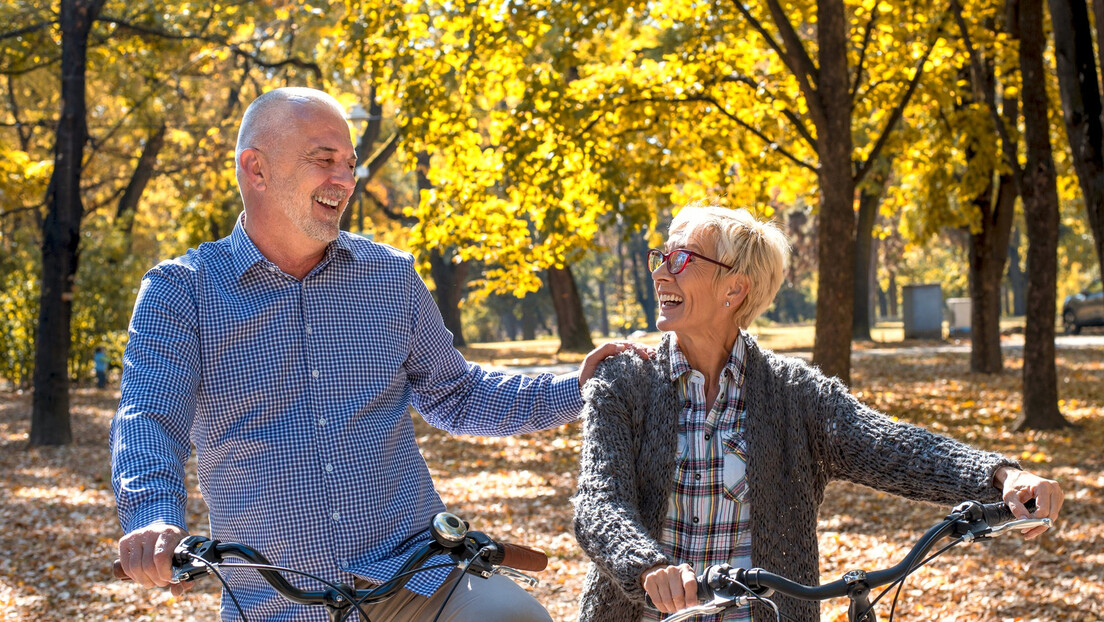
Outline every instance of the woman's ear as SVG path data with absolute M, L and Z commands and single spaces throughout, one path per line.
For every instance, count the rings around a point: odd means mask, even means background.
M 243 150 L 239 157 L 239 167 L 242 172 L 242 181 L 255 190 L 262 191 L 266 189 L 267 185 L 266 170 L 259 153 L 256 149 L 248 148 Z
M 729 277 L 725 297 L 726 306 L 734 309 L 740 307 L 746 298 L 750 291 L 751 283 L 749 278 L 743 274 L 734 274 Z

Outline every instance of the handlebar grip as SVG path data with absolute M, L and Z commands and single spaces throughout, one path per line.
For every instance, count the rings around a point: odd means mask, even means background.
M 115 559 L 112 565 L 112 572 L 115 579 L 123 581 L 128 581 L 133 580 L 126 573 L 123 569 L 120 559 Z
M 714 596 L 714 592 L 710 587 L 708 583 L 708 569 L 707 572 L 696 577 L 698 602 L 701 603 L 711 600 Z M 655 610 L 655 605 L 650 595 L 646 594 L 645 597 L 646 606 Z
M 987 504 L 981 504 L 982 516 L 983 520 L 991 527 L 995 527 L 1011 521 L 1016 518 L 1008 507 L 1006 503 L 1002 502 Z M 1029 512 L 1034 512 L 1037 506 L 1034 499 L 1030 499 L 1024 504 Z
M 515 544 L 496 542 L 499 549 L 499 554 L 494 556 L 497 560 L 492 559 L 493 563 L 513 568 L 518 570 L 535 572 L 542 571 L 547 567 L 548 559 L 546 553 L 542 550 Z

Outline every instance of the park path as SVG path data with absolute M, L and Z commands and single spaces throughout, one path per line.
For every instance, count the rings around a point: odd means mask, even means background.
M 896 345 L 891 347 L 879 347 L 853 350 L 852 358 L 899 355 L 905 353 L 918 355 L 952 353 L 969 353 L 971 344 L 967 341 L 953 342 Z M 481 365 L 486 370 L 534 375 L 545 372 L 557 374 L 569 373 L 578 369 L 578 365 L 570 362 L 550 365 Z M 1099 348 L 1104 359 L 1104 334 L 1099 335 L 1058 335 L 1054 341 L 1057 349 L 1072 348 Z M 1023 352 L 1023 335 L 1013 335 L 1002 342 L 1002 351 L 1007 352 Z M 795 356 L 811 361 L 811 350 L 794 350 L 783 352 L 788 356 Z

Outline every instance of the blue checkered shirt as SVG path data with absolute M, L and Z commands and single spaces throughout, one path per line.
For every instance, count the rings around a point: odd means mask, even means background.
M 412 403 L 428 423 L 454 434 L 505 435 L 555 427 L 576 419 L 582 406 L 577 375 L 527 377 L 485 371 L 459 355 L 409 254 L 343 232 L 327 249 L 321 262 L 302 280 L 291 277 L 261 255 L 239 222 L 230 236 L 154 267 L 143 279 L 129 329 L 119 407 L 111 429 L 113 480 L 121 526 L 126 533 L 158 521 L 185 527 L 185 466 L 192 444 L 196 448 L 199 484 L 209 510 L 211 537 L 251 545 L 274 562 L 350 585 L 356 576 L 378 583 L 390 578 L 413 550 L 427 539 L 430 519 L 445 508 L 417 446 L 409 408 Z M 227 578 L 250 620 L 327 620 L 322 608 L 297 606 L 281 598 L 251 570 L 227 571 Z M 407 587 L 428 596 L 444 582 L 448 568 L 415 575 Z M 289 575 L 290 581 L 307 589 L 321 589 L 317 583 Z M 224 598 L 223 619 L 237 619 L 237 610 Z
M 710 565 L 728 563 L 736 567 L 750 567 L 751 557 L 750 507 L 747 501 L 747 449 L 744 431 L 748 414 L 742 396 L 745 370 L 746 348 L 743 338 L 738 337 L 719 379 L 719 392 L 711 409 L 706 408 L 705 376 L 692 369 L 674 339 L 671 355 L 671 380 L 677 384 L 683 405 L 679 420 L 675 483 L 670 499 L 661 542 L 662 551 L 677 564 L 689 563 L 699 575 Z M 724 613 L 694 618 L 699 622 L 750 621 L 750 606 L 729 608 Z M 662 615 L 647 609 L 643 620 L 660 620 Z

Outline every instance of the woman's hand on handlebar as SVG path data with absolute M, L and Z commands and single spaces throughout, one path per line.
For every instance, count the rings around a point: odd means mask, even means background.
M 1002 498 L 1017 518 L 1050 518 L 1053 523 L 1057 521 L 1064 499 L 1064 494 L 1060 486 L 1056 481 L 1040 477 L 1031 473 L 1010 467 L 1004 466 L 997 470 L 994 476 L 995 481 L 1002 486 Z M 1041 534 L 1049 528 L 1043 526 L 1024 532 L 1025 538 L 1030 539 Z M 1028 511 L 1024 504 L 1034 498 L 1037 506 L 1034 514 Z
M 658 610 L 664 613 L 672 613 L 689 606 L 698 605 L 698 585 L 696 576 L 691 566 L 687 564 L 682 564 L 678 566 L 656 566 L 644 572 L 642 576 L 642 585 Z
M 174 596 L 178 596 L 191 588 L 191 582 L 172 584 L 172 559 L 177 544 L 189 534 L 180 527 L 163 523 L 155 523 L 129 533 L 119 540 L 119 558 L 123 571 L 133 580 L 146 588 L 171 586 L 171 590 Z

